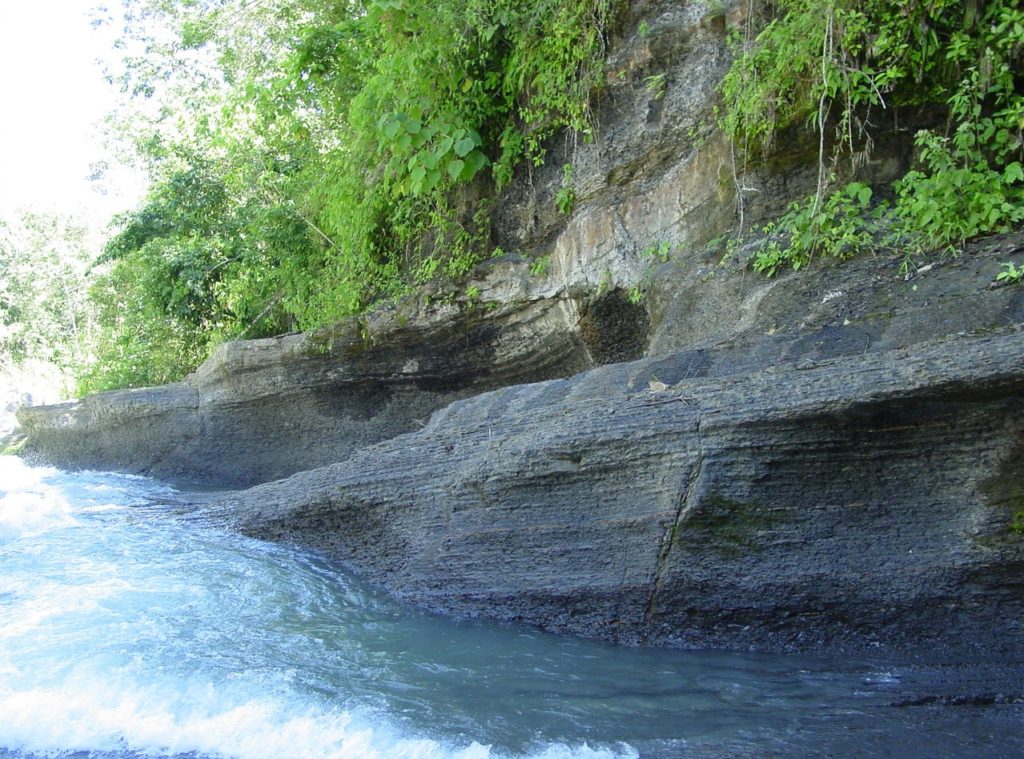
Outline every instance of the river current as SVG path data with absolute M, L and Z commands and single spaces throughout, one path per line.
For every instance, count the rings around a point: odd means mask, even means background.
M 404 607 L 314 555 L 189 522 L 176 507 L 188 496 L 153 480 L 125 475 L 29 467 L 15 457 L 0 457 L 0 757 L 299 759 L 548 758 L 815 755 L 825 740 L 831 751 L 891 755 L 999 755 L 1000 741 L 981 725 L 930 721 L 910 724 L 888 706 L 904 674 L 877 662 L 727 653 L 630 650 L 512 627 L 444 619 Z

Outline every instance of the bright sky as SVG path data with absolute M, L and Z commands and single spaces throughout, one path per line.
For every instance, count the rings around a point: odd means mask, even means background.
M 0 0 L 0 215 L 23 208 L 85 214 L 106 219 L 112 213 L 133 206 L 141 189 L 140 181 L 129 174 L 113 172 L 106 180 L 107 196 L 99 194 L 88 179 L 92 164 L 106 157 L 100 141 L 101 118 L 112 108 L 117 90 L 105 82 L 97 58 L 114 59 L 109 28 L 97 31 L 90 23 L 90 10 L 103 0 Z M 116 5 L 119 0 L 106 0 Z

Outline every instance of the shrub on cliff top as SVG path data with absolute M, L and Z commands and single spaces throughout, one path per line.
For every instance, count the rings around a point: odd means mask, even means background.
M 760 4 L 760 16 L 753 11 L 733 65 L 721 86 L 726 109 L 721 124 L 745 154 L 770 150 L 779 129 L 807 119 L 819 133 L 819 175 L 816 195 L 796 205 L 773 227 L 781 239 L 755 256 L 755 267 L 772 275 L 784 263 L 800 269 L 816 253 L 842 257 L 859 247 L 889 248 L 909 253 L 953 246 L 979 234 L 1006 230 L 1024 220 L 1024 12 L 1015 1 L 904 0 L 779 0 Z M 894 185 L 892 204 L 869 203 L 871 192 L 858 184 L 835 189 L 837 160 L 846 157 L 853 173 L 871 152 L 873 113 L 906 104 L 943 107 L 948 118 L 944 129 L 917 133 L 917 166 Z M 836 146 L 826 155 L 827 142 Z

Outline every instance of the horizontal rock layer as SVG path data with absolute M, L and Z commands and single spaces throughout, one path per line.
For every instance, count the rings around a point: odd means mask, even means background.
M 195 373 L 182 382 L 161 387 L 109 392 L 61 405 L 21 408 L 18 418 L 30 437 L 27 454 L 66 467 L 114 468 L 175 480 L 242 486 L 270 480 L 343 459 L 362 446 L 423 426 L 432 412 L 454 399 L 508 384 L 563 376 L 593 364 L 589 349 L 574 325 L 579 318 L 573 301 L 555 298 L 509 304 L 489 312 L 454 304 L 430 307 L 412 303 L 402 313 L 382 310 L 365 319 L 350 319 L 334 331 L 225 344 Z
M 622 642 L 783 650 L 909 648 L 923 643 L 946 650 L 1018 651 L 1024 640 L 1024 537 L 1011 526 L 1022 517 L 1024 334 L 1012 328 L 1003 334 L 936 341 L 917 348 L 789 365 L 717 379 L 687 380 L 670 387 L 649 382 L 652 360 L 601 367 L 572 378 L 507 388 L 455 403 L 434 415 L 426 428 L 361 450 L 346 461 L 226 497 L 200 508 L 200 514 L 256 536 L 311 545 L 418 605 L 462 615 L 495 617 Z

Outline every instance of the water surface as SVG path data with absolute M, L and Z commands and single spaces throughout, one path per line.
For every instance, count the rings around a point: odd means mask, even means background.
M 544 757 L 548 758 L 815 755 L 826 743 L 830 751 L 876 754 L 998 756 L 1017 745 L 984 715 L 966 719 L 938 710 L 920 712 L 913 720 L 889 705 L 909 674 L 875 661 L 623 649 L 506 626 L 456 622 L 405 608 L 311 554 L 183 521 L 175 508 L 186 496 L 159 482 L 124 475 L 28 467 L 16 458 L 0 457 L 0 757 L 66 756 L 117 759 L 148 757 L 275 759 Z

